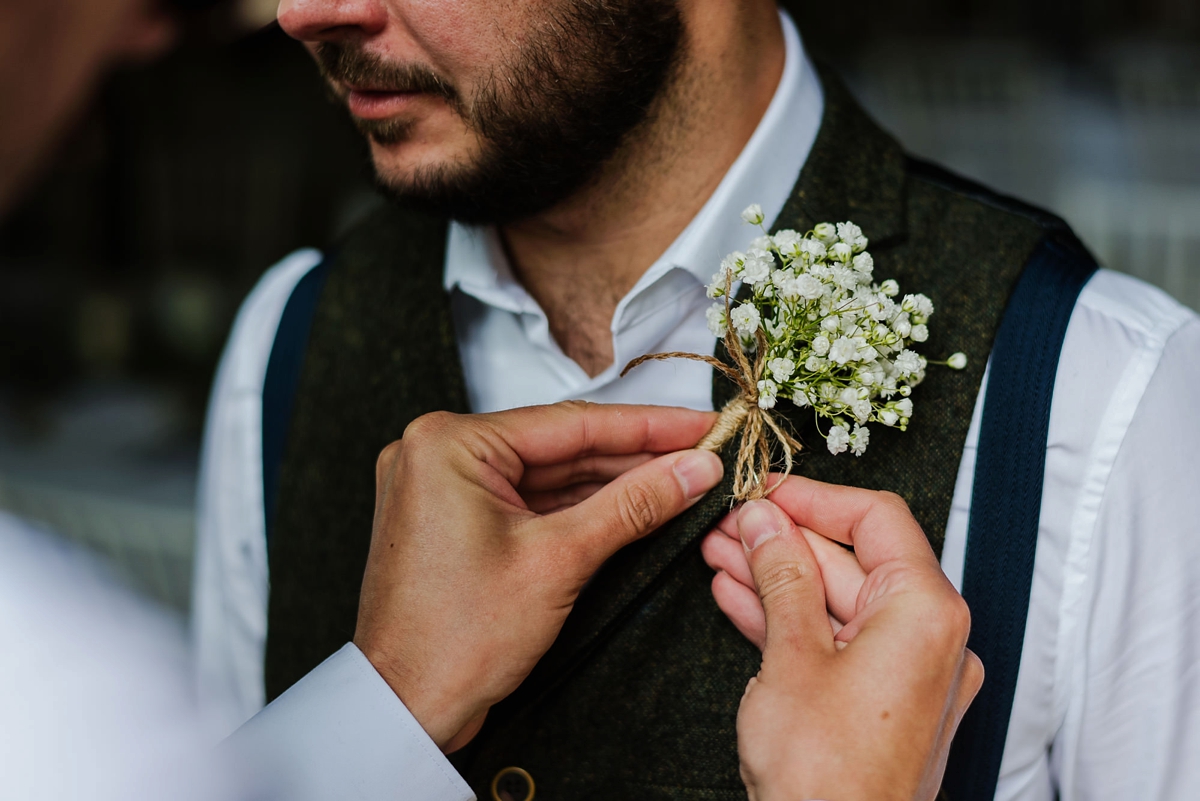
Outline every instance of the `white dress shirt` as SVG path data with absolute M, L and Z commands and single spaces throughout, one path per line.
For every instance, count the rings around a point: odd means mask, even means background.
M 1187 466 L 1200 450 L 1200 423 L 1186 404 L 1200 394 L 1200 318 L 1162 293 L 1134 279 L 1101 270 L 1084 289 L 1068 326 L 1052 404 L 1039 536 L 1024 649 L 996 799 L 1066 799 L 1200 799 L 1200 713 L 1200 589 L 1200 484 Z M 536 302 L 514 280 L 492 231 L 451 226 L 445 270 L 472 410 L 488 411 L 573 398 L 711 409 L 711 367 L 688 361 L 652 362 L 618 380 L 619 368 L 636 355 L 670 349 L 711 353 L 715 341 L 705 326 L 703 287 L 724 254 L 744 247 L 752 232 L 738 220 L 742 207 L 759 201 L 768 220 L 779 213 L 812 146 L 824 104 L 819 85 L 790 19 L 783 16 L 788 55 L 780 87 L 750 142 L 701 212 L 620 303 L 612 322 L 614 366 L 592 379 L 560 351 Z M 261 478 L 261 394 L 266 365 L 282 308 L 296 283 L 322 258 L 314 251 L 300 251 L 268 272 L 239 313 L 214 389 L 203 455 L 194 608 L 202 694 L 220 700 L 228 730 L 261 707 L 268 582 Z M 942 565 L 955 585 L 961 584 L 982 390 L 959 470 Z
M 0 685 L 0 798 L 27 801 L 270 801 L 382 800 L 418 798 L 464 801 L 474 796 L 359 650 L 348 644 L 251 720 L 215 751 L 208 744 L 195 704 L 186 644 L 178 627 L 158 609 L 121 586 L 93 557 L 45 532 L 0 513 Z

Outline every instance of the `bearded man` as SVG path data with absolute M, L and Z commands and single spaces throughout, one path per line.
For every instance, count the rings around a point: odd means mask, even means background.
M 279 24 L 306 45 L 368 142 L 381 189 L 396 202 L 363 222 L 329 253 L 299 252 L 269 271 L 242 309 L 218 375 L 205 441 L 195 605 L 201 690 L 236 725 L 334 651 L 353 629 L 369 539 L 376 454 L 428 411 L 486 412 L 571 398 L 720 409 L 732 389 L 703 362 L 651 362 L 620 378 L 630 359 L 659 351 L 714 352 L 703 288 L 722 256 L 747 242 L 739 211 L 757 202 L 777 230 L 851 220 L 870 238 L 877 274 L 930 297 L 937 309 L 926 352 L 970 354 L 967 370 L 933 376 L 916 391 L 916 413 L 906 433 L 877 426 L 861 459 L 826 452 L 808 414 L 788 414 L 809 448 L 796 469 L 820 480 L 895 491 L 904 497 L 971 607 L 989 677 L 947 774 L 951 798 L 1193 798 L 1200 792 L 1200 721 L 1196 584 L 1200 577 L 1200 499 L 1186 468 L 1200 444 L 1200 425 L 1184 404 L 1200 390 L 1200 319 L 1155 289 L 1096 267 L 1061 220 L 914 159 L 865 115 L 833 74 L 810 63 L 791 19 L 766 0 L 282 0 Z M 722 569 L 712 590 L 752 642 L 762 642 L 754 609 L 739 609 L 736 558 L 698 543 L 728 508 L 727 484 L 653 537 L 621 551 L 588 586 L 551 651 L 454 760 L 479 796 L 511 797 L 512 765 L 547 798 L 741 799 L 735 724 L 738 700 L 761 657 L 712 602 L 705 559 Z M 582 498 L 629 465 L 600 461 L 574 482 Z

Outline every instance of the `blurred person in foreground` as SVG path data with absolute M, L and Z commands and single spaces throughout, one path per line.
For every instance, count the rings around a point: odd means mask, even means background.
M 712 415 L 679 409 L 568 404 L 479 417 L 425 416 L 377 458 L 373 538 L 354 639 L 210 754 L 188 689 L 186 652 L 172 624 L 149 604 L 120 587 L 92 557 L 19 520 L 0 514 L 0 781 L 0 797 L 21 799 L 470 798 L 471 793 L 440 755 L 471 737 L 491 705 L 512 691 L 553 640 L 581 588 L 605 557 L 696 503 L 722 477 L 723 467 L 714 454 L 687 450 L 712 423 Z M 740 536 L 746 556 L 729 564 L 741 581 L 762 582 L 744 626 L 765 625 L 764 669 L 746 693 L 744 776 L 752 798 L 932 798 L 950 736 L 981 680 L 978 662 L 964 647 L 969 621 L 962 601 L 944 578 L 908 511 L 884 495 L 843 490 L 793 479 L 778 496 L 790 516 L 857 549 L 864 572 L 847 569 L 834 541 L 800 531 L 778 506 L 763 501 L 728 521 L 714 542 Z M 0 5 L 0 53 L 21 55 L 0 63 L 4 115 L 0 124 L 0 204 L 7 204 L 30 174 L 103 66 L 116 59 L 151 56 L 170 41 L 171 23 L 158 7 L 139 0 L 33 0 Z M 863 606 L 854 606 L 865 580 L 899 571 L 904 576 Z M 846 771 L 839 763 L 849 747 L 872 771 Z M 836 641 L 826 608 L 841 616 Z
M 377 451 L 429 411 L 489 412 L 567 399 L 721 409 L 732 386 L 703 362 L 650 362 L 621 377 L 629 360 L 657 351 L 723 355 L 705 321 L 705 286 L 725 254 L 743 249 L 752 234 L 738 214 L 755 202 L 772 231 L 854 221 L 869 239 L 875 275 L 933 299 L 927 354 L 969 353 L 965 371 L 933 373 L 915 392 L 916 411 L 905 433 L 875 420 L 862 458 L 828 451 L 810 411 L 780 397 L 777 408 L 808 446 L 796 468 L 811 479 L 896 492 L 907 501 L 950 579 L 972 603 L 973 632 L 1006 637 L 983 659 L 990 678 L 962 733 L 980 732 L 987 770 L 953 759 L 947 776 L 982 783 L 966 797 L 1033 800 L 1200 797 L 1200 721 L 1196 587 L 1200 585 L 1200 501 L 1191 464 L 1200 446 L 1200 423 L 1187 402 L 1200 391 L 1200 318 L 1158 290 L 1097 266 L 1062 220 L 910 156 L 867 116 L 832 72 L 811 62 L 796 25 L 769 0 L 282 0 L 278 21 L 304 45 L 366 139 L 382 192 L 397 201 L 364 220 L 327 254 L 302 250 L 269 271 L 244 305 L 219 370 L 204 441 L 194 605 L 201 689 L 231 729 L 337 649 L 357 614 L 359 581 L 369 552 L 370 474 Z M 657 535 L 617 554 L 589 585 L 552 650 L 454 761 L 480 794 L 507 765 L 526 769 L 548 797 L 737 798 L 737 697 L 762 657 L 711 602 L 709 569 L 697 544 L 727 511 L 728 483 Z M 1002 462 L 1018 446 L 1030 456 L 1022 483 L 991 494 L 1014 474 Z M 1076 280 L 1059 317 L 1037 304 Z M 1036 390 L 1012 395 L 1035 370 L 1013 343 L 1039 356 Z M 988 555 L 1012 543 L 1019 570 Z

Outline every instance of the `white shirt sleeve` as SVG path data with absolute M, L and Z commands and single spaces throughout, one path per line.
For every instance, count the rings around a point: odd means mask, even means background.
M 244 303 L 236 319 L 214 381 L 204 435 L 197 498 L 197 524 L 192 606 L 191 634 L 196 663 L 197 694 L 213 743 L 223 738 L 260 710 L 264 703 L 263 661 L 267 626 L 268 574 L 262 480 L 262 392 L 267 366 L 282 312 L 297 283 L 322 260 L 315 249 L 295 252 L 267 272 Z
M 293 801 L 371 801 L 421 799 L 432 801 L 474 801 L 474 794 L 367 659 L 352 643 L 346 645 L 250 720 L 224 743 L 221 749 L 232 752 L 251 775 L 268 781 L 268 796 Z
M 1112 447 L 1112 467 L 1102 497 L 1095 497 L 1093 534 L 1072 543 L 1068 577 L 1078 585 L 1078 606 L 1085 611 L 1065 643 L 1065 715 L 1051 755 L 1062 799 L 1156 799 L 1162 801 L 1200 798 L 1200 596 L 1200 475 L 1195 466 L 1200 454 L 1200 420 L 1195 411 L 1200 392 L 1200 321 L 1194 315 L 1168 339 L 1121 443 L 1098 443 Z M 1075 613 L 1064 606 L 1064 620 Z

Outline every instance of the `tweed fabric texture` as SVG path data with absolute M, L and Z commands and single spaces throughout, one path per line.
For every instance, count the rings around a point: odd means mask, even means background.
M 555 644 L 515 694 L 493 709 L 481 734 L 453 760 L 480 798 L 490 798 L 489 782 L 498 770 L 512 764 L 528 769 L 538 783 L 538 799 L 745 799 L 737 768 L 735 713 L 746 682 L 758 669 L 759 655 L 721 614 L 710 596 L 711 572 L 700 559 L 699 540 L 728 509 L 728 481 L 658 534 L 627 547 L 608 562 L 583 594 Z M 433 409 L 466 410 L 441 277 L 445 224 L 390 212 L 373 218 L 352 234 L 333 267 L 317 313 L 282 471 L 277 528 L 270 555 L 272 584 L 267 657 L 268 697 L 275 697 L 352 635 L 371 525 L 374 457 L 411 419 Z M 799 459 L 798 472 L 818 479 L 896 491 L 905 497 L 935 547 L 940 550 L 963 445 L 988 354 L 1008 296 L 1031 251 L 1058 223 L 911 159 L 865 115 L 833 77 L 824 72 L 826 113 L 808 161 L 775 227 L 809 228 L 814 222 L 854 220 L 870 238 L 877 276 L 897 278 L 905 292 L 925 292 L 938 307 L 923 352 L 935 358 L 963 349 L 972 361 L 962 373 L 934 367 L 915 395 L 916 414 L 906 434 L 873 426 L 871 447 L 863 458 L 829 456 L 807 415 L 791 414 L 796 431 L 812 447 Z M 713 395 L 718 408 L 730 394 L 730 384 L 717 377 Z
M 371 236 L 351 236 L 338 250 L 315 313 L 280 471 L 276 523 L 269 552 L 270 586 L 265 674 L 267 697 L 273 699 L 353 637 L 361 582 L 369 546 L 375 499 L 375 464 L 380 450 L 401 436 L 409 421 L 433 410 L 469 411 L 446 295 L 442 288 L 440 267 L 446 239 L 446 222 L 402 213 L 389 207 L 375 212 L 362 226 Z M 437 270 L 410 270 L 407 265 L 437 262 Z

